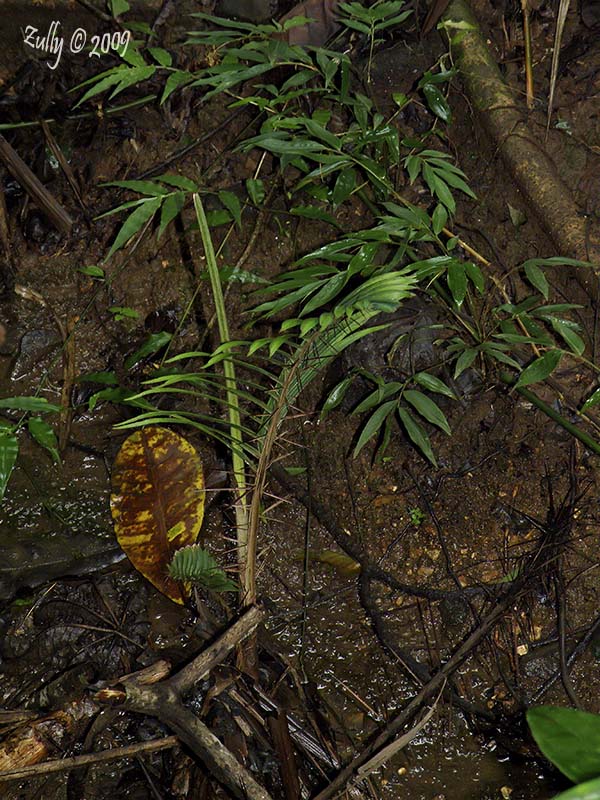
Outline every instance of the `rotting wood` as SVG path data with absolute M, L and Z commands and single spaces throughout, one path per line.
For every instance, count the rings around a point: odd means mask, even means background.
M 77 738 L 78 733 L 98 711 L 99 707 L 86 697 L 70 704 L 63 709 L 25 723 L 3 740 L 0 747 L 0 771 L 9 772 L 39 763 L 54 753 L 52 742 L 57 741 L 66 746 Z
M 470 98 L 518 187 L 530 204 L 532 210 L 562 256 L 590 262 L 600 269 L 600 241 L 591 241 L 589 222 L 577 205 L 571 191 L 557 173 L 556 167 L 542 145 L 532 135 L 526 119 L 511 90 L 504 80 L 474 16 L 466 0 L 452 0 L 443 16 L 445 22 L 470 26 L 470 30 L 460 30 L 451 34 L 452 52 Z M 593 272 L 582 268 L 577 273 L 579 280 L 590 293 L 593 285 Z
M 6 166 L 13 176 L 24 188 L 39 208 L 50 220 L 59 231 L 67 235 L 71 232 L 73 221 L 69 214 L 44 186 L 25 163 L 5 138 L 0 133 L 0 159 Z

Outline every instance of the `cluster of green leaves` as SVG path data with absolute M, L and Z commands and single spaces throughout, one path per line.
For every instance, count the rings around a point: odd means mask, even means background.
M 355 457 L 370 440 L 381 437 L 382 441 L 381 449 L 384 451 L 391 437 L 393 421 L 397 420 L 417 449 L 435 466 L 437 465 L 429 437 L 422 423 L 424 421 L 450 435 L 451 429 L 444 413 L 435 401 L 421 390 L 455 399 L 454 393 L 441 379 L 425 371 L 418 372 L 406 381 L 386 381 L 380 376 L 361 369 L 358 373 L 376 386 L 353 410 L 353 414 L 371 413 L 363 427 L 354 449 Z M 354 375 L 349 375 L 338 384 L 329 394 L 323 406 L 323 416 L 341 404 L 352 382 Z
M 453 338 L 447 348 L 447 352 L 455 361 L 454 379 L 458 377 L 475 362 L 478 357 L 483 357 L 510 367 L 518 373 L 515 387 L 522 387 L 546 380 L 558 366 L 563 356 L 582 357 L 585 349 L 585 344 L 579 334 L 580 326 L 564 314 L 581 307 L 575 304 L 546 304 L 549 297 L 549 286 L 542 267 L 560 264 L 574 264 L 585 267 L 584 262 L 576 262 L 569 259 L 551 258 L 526 261 L 521 267 L 524 277 L 541 293 L 529 296 L 518 304 L 504 303 L 495 307 L 492 314 L 487 317 L 485 329 L 469 328 L 470 337 L 458 336 Z M 536 356 L 530 360 L 530 348 L 535 348 Z
M 51 403 L 44 397 L 31 396 L 15 397 L 0 399 L 0 409 L 20 412 L 21 416 L 18 421 L 11 423 L 4 419 L 0 418 L 0 503 L 3 498 L 18 456 L 20 432 L 26 428 L 33 439 L 40 445 L 47 450 L 56 464 L 60 463 L 60 457 L 57 438 L 51 425 L 39 415 L 60 412 L 61 407 Z
M 318 364 L 324 366 L 340 344 L 358 335 L 357 320 L 369 321 L 377 312 L 391 311 L 419 288 L 438 299 L 448 309 L 444 360 L 454 362 L 454 379 L 483 359 L 510 367 L 518 374 L 517 387 L 547 379 L 565 352 L 580 358 L 584 349 L 577 325 L 564 314 L 576 308 L 569 304 L 548 304 L 549 288 L 542 266 L 576 262 L 565 259 L 534 260 L 522 265 L 526 279 L 540 293 L 518 304 L 500 304 L 481 322 L 477 311 L 489 289 L 479 266 L 459 256 L 457 239 L 448 236 L 447 225 L 456 208 L 455 192 L 474 197 L 465 175 L 444 152 L 431 148 L 428 133 L 419 139 L 401 139 L 397 128 L 375 109 L 369 97 L 354 89 L 348 56 L 321 48 L 315 51 L 291 46 L 272 35 L 284 31 L 279 25 L 256 25 L 195 14 L 205 27 L 189 34 L 189 42 L 205 46 L 211 65 L 195 73 L 174 69 L 170 55 L 148 47 L 149 64 L 136 49 L 130 52 L 125 63 L 96 77 L 80 102 L 109 89 L 113 95 L 160 72 L 165 76 L 162 103 L 179 87 L 203 87 L 205 101 L 218 94 L 231 98 L 231 107 L 250 106 L 265 114 L 259 133 L 239 144 L 243 152 L 258 148 L 278 158 L 281 171 L 295 176 L 289 195 L 292 215 L 319 220 L 339 229 L 335 214 L 340 206 L 359 197 L 377 217 L 373 227 L 338 239 L 299 259 L 290 269 L 260 290 L 256 314 L 271 317 L 292 313 L 272 338 L 230 344 L 247 349 L 248 359 L 264 347 L 272 358 L 279 354 L 283 376 L 304 343 L 313 336 L 315 348 L 323 347 Z M 431 394 L 455 395 L 438 376 L 421 372 L 384 385 L 375 377 L 376 390 L 354 411 L 370 414 L 357 442 L 356 452 L 377 435 L 389 440 L 391 421 L 397 419 L 415 446 L 435 464 L 426 425 L 450 432 L 446 418 Z M 159 238 L 184 207 L 189 195 L 201 190 L 190 178 L 166 173 L 151 181 L 123 181 L 112 184 L 140 195 L 108 213 L 130 211 L 113 244 L 109 257 L 156 218 Z M 408 18 L 402 2 L 379 2 L 365 9 L 360 3 L 340 3 L 343 21 L 350 29 L 368 37 L 372 47 L 379 32 Z M 455 73 L 443 68 L 426 72 L 417 86 L 436 118 L 447 123 L 451 111 L 441 88 Z M 432 211 L 406 202 L 395 190 L 395 173 L 403 168 L 412 184 L 419 180 L 431 195 Z M 235 192 L 218 192 L 220 207 L 209 219 L 212 224 L 233 223 L 242 227 L 245 204 Z M 167 389 L 168 375 L 155 375 L 153 383 L 134 395 L 112 385 L 103 396 L 142 405 L 153 393 Z M 249 202 L 260 205 L 266 193 L 262 182 L 255 178 L 245 182 Z M 139 422 L 164 422 L 165 413 L 145 406 Z M 303 100 L 311 95 L 314 111 L 307 117 Z M 200 372 L 190 383 L 196 390 L 207 373 Z M 275 69 L 285 77 L 277 84 L 268 82 Z M 235 90 L 243 83 L 252 88 L 241 96 Z M 183 373 L 172 374 L 174 382 L 185 381 Z M 528 364 L 532 345 L 537 349 L 537 356 Z M 401 96 L 396 102 L 402 107 L 411 99 Z M 590 404 L 600 401 L 600 391 L 589 400 Z M 333 397 L 340 397 L 343 388 L 337 386 Z M 297 18 L 287 24 L 304 24 Z
M 600 716 L 575 709 L 545 706 L 531 708 L 527 713 L 527 720 L 534 738 L 543 754 L 570 780 L 577 785 L 558 796 L 555 800 L 596 800 L 600 795 Z

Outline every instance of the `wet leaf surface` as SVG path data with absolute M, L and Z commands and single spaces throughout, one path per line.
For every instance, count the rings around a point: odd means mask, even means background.
M 202 463 L 193 446 L 182 437 L 167 429 L 155 426 L 150 426 L 137 431 L 124 442 L 115 461 L 112 477 L 111 509 L 118 541 L 136 568 L 159 590 L 177 603 L 183 603 L 186 596 L 186 587 L 169 577 L 168 565 L 177 549 L 196 541 L 203 519 L 205 494 Z

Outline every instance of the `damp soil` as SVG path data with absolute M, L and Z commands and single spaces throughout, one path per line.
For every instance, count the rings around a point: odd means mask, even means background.
M 368 447 L 353 459 L 359 421 L 351 412 L 361 393 L 321 420 L 319 409 L 326 392 L 353 366 L 386 373 L 390 341 L 383 336 L 352 350 L 302 397 L 279 454 L 286 466 L 298 468 L 300 483 L 377 565 L 405 584 L 432 589 L 485 588 L 473 602 L 412 596 L 372 583 L 369 611 L 359 597 L 356 567 L 310 511 L 274 480 L 268 487 L 274 500 L 260 531 L 259 588 L 272 641 L 314 695 L 321 726 L 346 761 L 412 698 L 422 681 L 404 662 L 406 652 L 433 674 L 480 620 L 486 596 L 517 571 L 539 544 L 541 532 L 562 504 L 569 509 L 568 536 L 561 553 L 567 651 L 583 638 L 598 615 L 598 460 L 527 402 L 473 368 L 456 388 L 459 400 L 441 403 L 453 435 L 431 434 L 439 468 L 425 462 L 396 430 L 383 457 Z M 75 2 L 1 3 L 0 121 L 32 124 L 3 133 L 76 222 L 71 237 L 61 236 L 31 204 L 18 184 L 0 168 L 10 227 L 10 250 L 0 264 L 0 397 L 33 395 L 43 382 L 45 397 L 60 404 L 65 366 L 59 320 L 72 326 L 76 375 L 114 370 L 126 387 L 138 387 L 147 365 L 127 371 L 125 361 L 153 331 L 175 331 L 175 352 L 214 346 L 213 313 L 202 252 L 187 215 L 158 242 L 149 236 L 105 265 L 108 280 L 101 282 L 78 268 L 102 263 L 118 227 L 113 217 L 96 218 L 126 198 L 119 189 L 101 184 L 171 169 L 211 188 L 239 193 L 260 162 L 257 154 L 236 154 L 234 145 L 247 131 L 250 119 L 217 103 L 201 104 L 189 93 L 161 107 L 151 101 L 107 116 L 99 106 L 86 115 L 72 115 L 69 89 L 107 65 L 65 52 L 55 72 L 22 44 L 23 27 L 33 23 L 42 30 L 59 18 L 65 30 L 103 31 L 107 23 Z M 48 713 L 161 658 L 184 664 L 211 634 L 200 607 L 177 608 L 138 575 L 115 544 L 109 506 L 111 464 L 125 436 L 113 427 L 126 413 L 107 402 L 89 409 L 90 386 L 85 381 L 72 387 L 73 416 L 60 466 L 26 436 L 0 512 L 0 708 Z M 518 713 L 527 703 L 569 704 L 560 678 L 555 574 L 549 567 L 528 586 L 453 679 L 457 695 L 483 712 L 481 718 L 439 697 L 430 723 L 373 778 L 365 797 L 435 800 L 547 800 L 566 785 L 535 750 Z M 493 262 L 517 294 L 524 289 L 513 278 L 514 267 L 527 259 L 555 254 L 518 192 L 459 88 L 450 95 L 455 119 L 448 129 L 447 148 L 467 174 L 478 200 L 460 201 L 455 223 L 457 232 Z M 568 20 L 548 151 L 585 212 L 596 219 L 600 196 L 598 15 L 592 2 L 581 17 L 574 8 Z M 2 784 L 5 798 L 219 797 L 186 755 L 154 755 L 85 771 Z M 267 278 L 330 237 L 328 226 L 289 215 L 285 193 L 274 193 L 264 216 L 246 208 L 241 229 L 214 228 L 223 263 L 233 265 L 252 239 L 248 270 Z M 392 93 L 407 92 L 443 51 L 435 33 L 426 40 L 387 40 L 372 64 L 373 96 L 383 114 L 393 112 Z M 166 734 L 160 723 L 107 709 L 50 749 L 58 756 L 117 746 Z M 506 75 L 517 92 L 523 92 L 522 45 L 516 5 L 474 3 Z M 600 712 L 599 648 L 592 643 L 570 664 L 570 683 L 585 710 Z M 536 95 L 547 98 L 553 5 L 541 2 L 533 18 Z M 229 552 L 234 518 L 226 491 L 209 508 L 202 540 L 221 554 Z M 595 347 L 595 310 L 578 285 L 557 270 L 551 280 L 559 297 L 583 305 L 575 312 L 588 342 Z M 82 190 L 79 204 L 61 171 L 47 157 L 39 117 L 55 118 L 52 129 Z M 570 396 L 561 399 L 539 392 L 569 417 L 589 387 L 567 362 L 556 376 Z M 177 4 L 158 34 L 161 46 L 172 49 L 184 36 L 193 2 Z M 392 322 L 397 335 L 435 324 L 435 312 L 420 305 Z M 395 122 L 411 136 L 432 126 L 427 110 L 413 107 Z M 211 466 L 226 468 L 225 455 L 195 432 L 183 431 Z M 240 321 L 248 290 L 234 281 L 226 289 L 232 325 Z M 337 219 L 345 230 L 357 230 L 368 221 L 358 201 Z M 133 16 L 151 24 L 166 3 L 133 4 Z M 415 352 L 395 357 L 433 358 L 436 343 L 425 335 Z M 535 136 L 542 136 L 545 120 L 541 102 L 530 114 Z M 292 709 L 294 694 L 283 678 L 277 690 Z M 407 199 L 419 202 L 419 187 L 405 186 Z M 172 776 L 188 772 L 188 794 Z M 134 310 L 122 320 L 108 309 L 117 307 Z M 193 67 L 196 54 L 189 52 L 182 65 Z

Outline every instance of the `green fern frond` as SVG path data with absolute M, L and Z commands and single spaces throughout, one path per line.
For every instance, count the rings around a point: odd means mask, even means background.
M 178 550 L 174 555 L 169 568 L 169 575 L 175 580 L 187 582 L 193 582 L 205 589 L 216 592 L 237 591 L 239 587 L 235 582 L 228 577 L 208 551 L 196 544 L 187 546 Z

